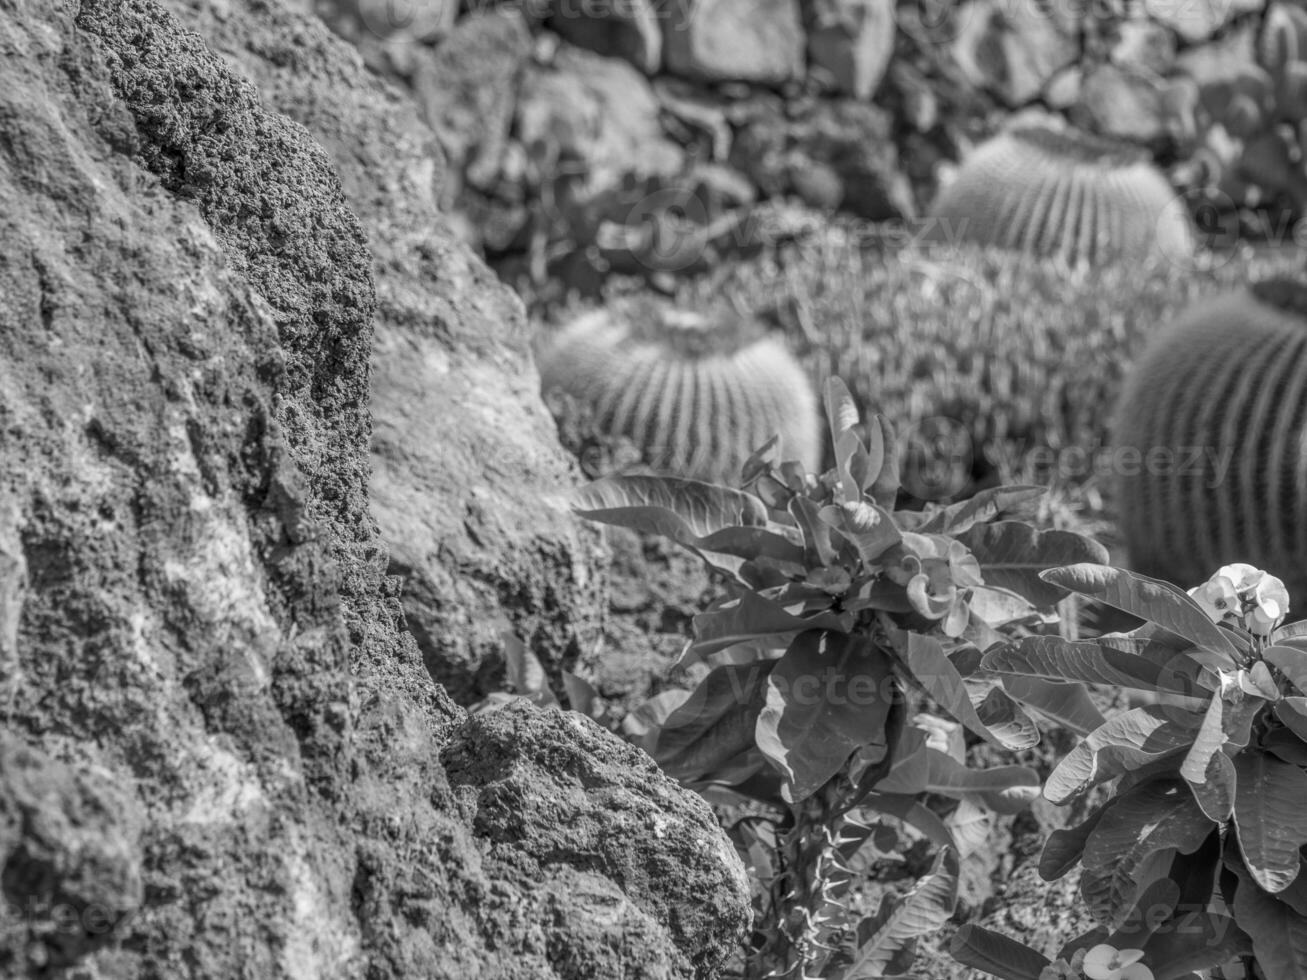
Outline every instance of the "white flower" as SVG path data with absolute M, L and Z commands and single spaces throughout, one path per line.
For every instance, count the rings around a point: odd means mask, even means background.
M 1099 944 L 1090 949 L 1086 954 L 1083 965 L 1084 975 L 1091 980 L 1153 980 L 1153 975 L 1150 969 L 1139 961 L 1145 956 L 1142 950 L 1134 949 L 1119 950 L 1107 944 Z
M 1282 581 L 1251 565 L 1237 563 L 1221 567 L 1206 583 L 1189 590 L 1189 594 L 1214 622 L 1224 622 L 1243 627 L 1257 636 L 1266 637 L 1283 621 L 1288 612 L 1289 598 L 1287 590 Z

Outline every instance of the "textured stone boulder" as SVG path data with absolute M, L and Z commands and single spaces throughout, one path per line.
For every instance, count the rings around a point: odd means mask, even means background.
M 667 70 L 680 76 L 708 82 L 738 81 L 765 84 L 778 84 L 800 76 L 804 68 L 805 38 L 797 0 L 672 0 L 659 7 L 664 40 L 664 54 Z
M 839 92 L 864 100 L 872 97 L 889 67 L 896 34 L 895 5 L 893 0 L 820 0 L 815 5 L 814 19 L 808 29 L 808 52 L 812 66 L 827 72 Z
M 591 0 L 580 5 L 571 0 L 553 0 L 546 25 L 567 41 L 580 47 L 603 54 L 623 58 L 647 74 L 655 74 L 661 66 L 663 44 L 658 11 L 653 0 Z
M 1021 106 L 1033 99 L 1058 70 L 1076 61 L 1079 52 L 1074 41 L 1076 27 L 1070 13 L 1055 6 L 1047 11 L 1035 4 L 1002 4 L 989 0 L 969 0 L 956 11 L 957 36 L 952 45 L 953 55 L 965 78 L 974 85 L 992 92 L 1011 108 Z
M 7 908 L 34 904 L 0 936 L 0 973 L 40 977 L 75 959 L 82 975 L 110 978 L 579 977 L 597 939 L 588 908 L 517 870 L 535 860 L 529 851 L 482 834 L 440 761 L 465 716 L 431 680 L 407 632 L 369 502 L 369 372 L 375 311 L 429 342 L 415 354 L 443 367 L 446 427 L 477 415 L 462 408 L 475 385 L 529 368 L 515 306 L 430 216 L 439 170 L 420 127 L 389 127 L 414 113 L 317 24 L 263 3 L 173 8 L 230 58 L 255 67 L 270 99 L 297 104 L 320 140 L 262 103 L 255 87 L 152 2 L 84 2 L 78 8 L 0 0 L 0 296 L 0 682 L 13 749 L 0 750 L 0 885 Z M 602 887 L 625 897 L 649 922 L 635 974 L 710 977 L 737 935 L 748 902 L 721 848 L 698 866 L 699 881 L 721 883 L 713 897 L 631 887 L 604 874 Z M 703 804 L 666 783 L 639 780 L 669 818 L 698 809 L 704 847 L 666 846 L 682 863 L 720 843 Z M 537 755 L 568 754 L 597 741 L 618 759 L 629 749 L 603 734 L 571 735 L 539 715 Z M 488 489 L 478 468 L 442 504 L 463 506 Z M 507 416 L 549 432 L 542 410 L 525 397 Z M 578 951 L 574 960 L 551 957 L 544 934 Z M 632 857 L 657 851 L 657 838 L 630 844 Z M 374 279 L 374 260 L 410 273 Z
M 576 480 L 541 401 L 521 304 L 479 261 L 451 242 L 446 223 L 435 204 L 443 173 L 431 135 L 400 96 L 356 71 L 350 88 L 328 85 L 347 49 L 291 44 L 291 30 L 254 32 L 239 19 L 219 19 L 207 4 L 185 5 L 194 24 L 213 45 L 234 57 L 281 111 L 307 126 L 338 159 L 348 198 L 359 216 L 373 250 L 378 298 L 371 409 L 374 416 L 372 506 L 390 553 L 390 570 L 404 579 L 403 608 L 429 669 L 457 701 L 470 703 L 498 684 L 503 631 L 515 632 L 534 649 L 554 677 L 597 637 L 602 582 L 594 531 L 541 504 L 541 498 Z

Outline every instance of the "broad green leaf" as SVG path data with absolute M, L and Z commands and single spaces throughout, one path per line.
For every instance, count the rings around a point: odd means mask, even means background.
M 1285 645 L 1273 645 L 1263 650 L 1262 657 L 1264 661 L 1282 671 L 1287 678 L 1302 694 L 1307 695 L 1307 650 Z
M 913 679 L 946 711 L 969 729 L 988 741 L 1001 747 L 1017 750 L 1030 747 L 1038 741 L 1037 729 L 1032 740 L 1028 731 L 1019 728 L 1016 737 L 1006 740 L 988 727 L 972 704 L 965 681 L 949 659 L 939 641 L 929 636 L 908 632 L 903 648 L 899 651 Z
M 902 541 L 902 536 L 891 515 L 883 509 L 865 501 L 859 501 L 846 507 L 826 506 L 819 511 L 819 518 L 853 546 L 862 561 L 869 564 L 877 561 L 892 547 Z
M 506 679 L 516 694 L 540 706 L 550 707 L 559 705 L 557 699 L 549 685 L 547 675 L 540 661 L 515 633 L 506 630 L 501 633 L 504 650 Z
M 893 761 L 887 775 L 876 783 L 874 790 L 879 793 L 915 796 L 926 792 L 930 774 L 925 733 L 916 727 L 907 727 L 896 748 Z
M 787 565 L 801 566 L 805 560 L 802 543 L 797 532 L 781 525 L 771 525 L 770 529 L 758 527 L 728 527 L 694 540 L 693 545 L 697 550 L 711 554 L 727 555 L 746 560 L 768 559 Z
M 1237 924 L 1251 939 L 1254 957 L 1258 967 L 1267 980 L 1307 980 L 1307 918 L 1258 887 L 1255 882 L 1244 874 L 1240 874 L 1239 884 L 1234 896 L 1233 911 Z
M 979 561 L 986 585 L 1003 587 L 1028 599 L 1039 609 L 1051 609 L 1068 594 L 1066 589 L 1042 577 L 1041 572 L 1078 562 L 1105 562 L 1108 557 L 1106 549 L 1091 539 L 1069 531 L 1055 530 L 1040 531 L 1023 522 L 1007 521 L 976 525 L 958 537 Z
M 977 770 L 970 769 L 950 756 L 933 748 L 927 748 L 925 752 L 926 772 L 925 791 L 956 798 L 975 796 L 981 798 L 989 809 L 999 813 L 1010 814 L 1018 812 L 1028 806 L 1038 794 L 1040 779 L 1034 770 L 1014 765 L 1000 766 Z
M 621 476 L 605 478 L 574 490 L 565 499 L 574 513 L 588 520 L 624 527 L 644 533 L 661 535 L 692 551 L 711 567 L 734 577 L 745 560 L 765 556 L 784 561 L 801 561 L 801 555 L 778 524 L 769 529 L 765 504 L 752 494 L 697 481 L 653 476 Z
M 889 421 L 882 415 L 877 414 L 868 425 L 868 441 L 873 448 L 880 445 L 882 461 L 871 485 L 867 491 L 875 504 L 887 510 L 893 510 L 900 485 L 900 471 L 896 439 Z
M 956 847 L 950 831 L 938 815 L 924 805 L 915 796 L 874 792 L 867 795 L 862 805 L 866 808 L 894 817 L 916 830 L 933 843 L 940 847 Z
M 984 807 L 968 798 L 960 801 L 957 807 L 945 817 L 945 822 L 957 843 L 959 858 L 964 859 L 985 848 L 989 843 L 995 817 L 993 810 Z
M 1189 748 L 1203 717 L 1168 705 L 1146 705 L 1126 711 L 1112 718 L 1080 743 L 1058 764 L 1045 785 L 1044 796 L 1055 804 L 1065 803 L 1098 784 L 1171 754 Z
M 1234 806 L 1234 819 L 1240 851 L 1249 870 L 1259 886 L 1272 893 L 1283 891 L 1297 876 L 1300 868 L 1299 848 L 1307 843 L 1307 772 L 1258 751 L 1245 751 L 1234 759 L 1237 778 Z
M 988 689 L 984 697 L 978 701 L 973 698 L 976 713 L 982 723 L 998 740 L 1002 745 L 1013 748 L 1028 748 L 1038 744 L 1040 737 L 1039 729 L 1020 704 L 995 682 Z M 972 678 L 967 681 L 969 688 L 986 686 Z
M 1027 501 L 1040 497 L 1047 492 L 1046 487 L 1022 485 L 988 488 L 963 501 L 947 506 L 933 513 L 917 530 L 922 533 L 945 533 L 957 536 L 979 524 L 991 521 L 1002 512 Z
M 1233 667 L 1240 655 L 1229 634 L 1212 621 L 1199 605 L 1186 593 L 1168 583 L 1102 564 L 1081 563 L 1048 571 L 1043 576 L 1046 581 L 1071 591 L 1093 598 L 1155 624 L 1202 647 L 1226 655 L 1229 659 L 1229 666 Z
M 973 620 L 978 618 L 985 624 L 991 626 L 1000 626 L 1012 622 L 1040 617 L 1039 613 L 1027 599 L 1007 590 L 984 586 L 972 588 L 968 601 Z M 982 649 L 987 649 L 990 644 L 986 643 Z M 1001 636 L 995 633 L 996 639 Z
M 795 496 L 789 502 L 789 514 L 802 532 L 804 544 L 804 561 L 809 569 L 829 566 L 835 563 L 838 557 L 836 546 L 832 539 L 832 528 L 820 519 L 820 508 L 817 503 L 805 496 Z
M 799 634 L 782 657 L 777 661 L 766 682 L 766 702 L 756 721 L 756 745 L 786 778 L 783 793 L 788 803 L 803 801 L 837 773 L 855 750 L 871 744 L 885 744 L 885 726 L 890 704 L 890 660 L 868 640 L 839 633 L 808 631 Z
M 755 746 L 754 735 L 757 717 L 764 704 L 767 677 L 777 661 L 762 661 L 744 665 L 729 665 L 716 668 L 708 673 L 691 695 L 665 719 L 655 742 L 653 756 L 667 774 L 682 781 L 693 781 L 723 768 Z
M 1118 929 L 1130 918 L 1138 896 L 1167 875 L 1174 851 L 1164 850 L 1146 854 L 1134 867 L 1134 877 L 1116 874 L 1113 868 L 1084 868 L 1080 881 L 1080 894 L 1093 918 L 1114 930 Z
M 1295 697 L 1285 697 L 1277 702 L 1272 709 L 1279 720 L 1300 739 L 1307 743 L 1307 697 Z
M 1074 827 L 1054 829 L 1049 836 L 1042 851 L 1038 867 L 1039 875 L 1046 881 L 1053 881 L 1062 877 L 1080 861 L 1089 837 L 1096 828 L 1107 810 L 1116 800 L 1111 800 L 1097 808 L 1080 824 Z
M 1155 692 L 1163 681 L 1163 669 L 1158 663 L 1135 652 L 1147 648 L 1151 641 L 1112 636 L 1087 640 L 1070 641 L 1056 636 L 1027 636 L 985 654 L 983 665 L 986 669 L 1009 674 L 1039 677 L 1047 679 L 1101 684 Z
M 623 718 L 621 725 L 622 732 L 629 739 L 652 756 L 659 731 L 667 718 L 690 698 L 693 692 L 677 688 L 667 690 L 645 701 Z
M 901 898 L 885 895 L 877 912 L 859 922 L 849 946 L 837 952 L 826 975 L 831 980 L 869 980 L 886 976 L 886 970 L 906 945 L 941 928 L 951 916 L 956 905 L 958 866 L 957 854 L 950 848 L 944 848 L 927 876 L 910 892 Z
M 771 600 L 750 590 L 744 590 L 738 599 L 694 617 L 695 640 L 690 648 L 696 656 L 705 656 L 738 644 L 754 642 L 774 648 L 786 647 L 798 632 L 814 629 L 845 631 L 851 626 L 852 617 L 826 612 L 810 616 L 797 616 Z
M 573 510 L 590 520 L 627 527 L 640 532 L 658 534 L 679 542 L 692 544 L 698 540 L 726 528 L 740 526 L 766 526 L 766 510 L 761 501 L 747 493 L 698 481 L 654 476 L 622 476 L 601 479 L 572 491 L 568 498 Z
M 1151 970 L 1155 980 L 1179 980 L 1189 974 L 1228 964 L 1237 958 L 1252 953 L 1252 946 L 1247 936 L 1230 917 L 1204 911 L 1190 911 L 1160 924 L 1141 947 L 1145 954 L 1143 961 Z
M 1006 674 L 1001 677 L 1003 687 L 1012 698 L 1078 736 L 1083 737 L 1107 722 L 1083 686 L 1077 683 L 1066 683 L 1035 677 Z
M 859 420 L 856 405 L 844 382 L 836 376 L 827 380 L 824 394 L 827 418 L 835 455 L 835 462 L 843 500 L 850 503 L 861 500 L 863 489 L 878 476 L 879 462 L 871 459 L 856 431 Z
M 569 671 L 564 670 L 561 674 L 570 709 L 588 717 L 595 717 L 602 713 L 598 693 L 590 683 L 584 679 Z
M 950 943 L 949 952 L 954 959 L 967 966 L 1005 980 L 1039 980 L 1042 970 L 1052 963 L 1049 959 L 1034 949 L 998 933 L 968 922 L 958 929 Z
M 1236 770 L 1230 756 L 1223 750 L 1212 754 L 1206 763 L 1203 781 L 1186 781 L 1198 805 L 1211 820 L 1222 823 L 1228 822 L 1233 810 L 1237 780 Z
M 1118 908 L 1133 901 L 1141 881 L 1140 868 L 1150 856 L 1160 851 L 1191 853 L 1203 844 L 1215 826 L 1201 810 L 1186 786 L 1180 780 L 1156 780 L 1131 790 L 1120 797 L 1103 814 L 1086 841 L 1082 862 L 1087 870 L 1106 877 Z

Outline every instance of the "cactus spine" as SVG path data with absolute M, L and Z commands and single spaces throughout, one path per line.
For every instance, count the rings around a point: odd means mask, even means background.
M 964 240 L 1078 264 L 1096 265 L 1111 261 L 1141 261 L 1158 254 L 1173 260 L 1189 258 L 1195 242 L 1187 213 L 1163 176 L 1138 150 L 1074 130 L 1039 126 L 1026 126 L 1002 132 L 977 148 L 962 164 L 954 180 L 937 197 L 930 210 L 934 221 L 927 237 L 934 242 Z
M 1307 285 L 1277 278 L 1196 306 L 1183 314 L 1150 345 L 1123 387 L 1113 426 L 1118 471 L 1118 511 L 1132 565 L 1141 572 L 1191 588 L 1227 562 L 1248 562 L 1283 579 L 1299 606 L 1307 597 Z M 1122 463 L 1135 448 L 1141 453 L 1138 474 Z
M 645 301 L 625 304 L 584 314 L 558 333 L 539 358 L 543 390 L 559 389 L 592 409 L 593 426 L 607 436 L 628 438 L 641 450 L 645 464 L 675 476 L 735 482 L 745 460 L 758 447 L 779 433 L 781 458 L 799 460 L 811 471 L 820 463 L 820 426 L 816 396 L 805 373 L 782 342 L 741 317 L 711 317 Z

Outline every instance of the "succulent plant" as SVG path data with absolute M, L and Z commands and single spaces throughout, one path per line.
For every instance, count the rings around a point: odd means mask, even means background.
M 1120 520 L 1133 568 L 1186 587 L 1202 582 L 1214 568 L 1234 562 L 1252 563 L 1284 578 L 1298 603 L 1307 600 L 1307 313 L 1307 284 L 1278 276 L 1191 307 L 1154 339 L 1128 377 L 1115 413 L 1113 440 Z
M 780 337 L 767 334 L 759 323 L 732 313 L 702 313 L 646 299 L 621 302 L 580 316 L 553 336 L 538 360 L 545 394 L 558 390 L 590 409 L 591 424 L 607 439 L 627 438 L 640 450 L 644 464 L 672 475 L 705 480 L 736 480 L 750 454 L 778 434 L 781 459 L 797 459 L 811 472 L 820 462 L 820 423 L 817 402 L 811 383 Z
M 953 181 L 940 192 L 931 208 L 932 221 L 925 237 L 934 242 L 970 241 L 1078 264 L 1098 265 L 1115 260 L 1137 262 L 1159 254 L 1169 259 L 1186 258 L 1194 251 L 1193 235 L 1187 212 L 1168 183 L 1143 152 L 1131 146 L 1051 124 L 1027 124 L 1003 131 L 981 145 L 962 163 Z

